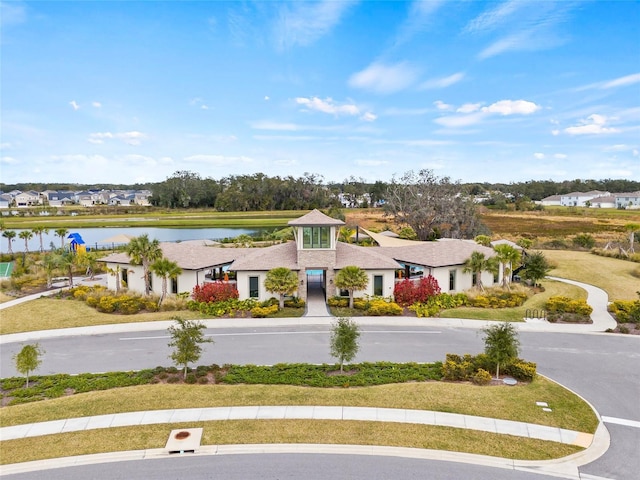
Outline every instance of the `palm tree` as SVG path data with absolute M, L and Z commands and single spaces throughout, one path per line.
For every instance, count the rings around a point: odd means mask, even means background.
M 150 281 L 150 264 L 159 259 L 162 258 L 162 252 L 157 239 L 150 241 L 147 233 L 140 236 L 133 238 L 126 247 L 125 251 L 132 261 L 133 264 L 142 265 L 143 269 L 143 276 L 145 284 L 145 294 L 149 295 L 151 290 Z
M 469 259 L 466 260 L 464 265 L 463 272 L 466 273 L 474 273 L 476 280 L 476 285 L 479 290 L 484 290 L 481 277 L 483 271 L 488 271 L 494 273 L 497 271 L 497 263 L 494 257 L 486 258 L 484 253 L 478 251 L 474 251 Z
M 28 246 L 28 242 L 32 237 L 33 239 L 33 233 L 28 230 L 24 230 L 20 232 L 18 236 L 22 239 L 24 240 L 25 246 L 25 252 L 28 253 L 29 251 Z
M 339 229 L 339 241 L 341 241 L 345 243 L 351 243 L 352 241 L 352 236 L 354 236 L 356 232 L 356 230 L 355 229 L 348 226 L 344 226 Z
M 291 295 L 298 287 L 298 280 L 296 274 L 290 269 L 282 267 L 272 269 L 267 272 L 264 283 L 265 289 L 269 292 L 279 294 L 279 308 L 284 309 L 284 303 L 285 295 Z
M 49 233 L 49 229 L 43 226 L 36 226 L 31 230 L 33 234 L 37 235 L 39 237 L 40 245 L 40 253 L 44 252 L 43 241 L 43 234 L 47 234 Z
M 520 262 L 521 258 L 521 254 L 519 250 L 507 244 L 500 244 L 493 247 L 497 255 L 496 257 L 502 268 L 502 283 L 504 288 L 509 288 L 511 272 L 513 271 L 513 265 Z
M 339 271 L 336 275 L 335 280 L 336 287 L 343 290 L 347 290 L 349 293 L 349 308 L 353 308 L 354 300 L 354 291 L 364 290 L 367 287 L 369 280 L 367 273 L 359 267 L 355 266 L 346 266 Z
M 11 230 L 7 230 L 3 231 L 2 236 L 7 239 L 8 243 L 8 253 L 11 254 L 13 253 L 12 248 L 12 244 L 16 236 L 16 232 Z
M 47 288 L 52 288 L 52 281 L 53 273 L 58 267 L 59 263 L 59 255 L 53 251 L 45 254 L 42 259 L 42 265 L 45 271 L 47 282 Z
M 93 280 L 95 275 L 95 269 L 97 262 L 97 254 L 93 252 L 77 252 L 77 264 L 87 269 L 85 275 L 88 275 L 90 280 Z
M 57 266 L 62 269 L 67 271 L 68 276 L 69 280 L 69 287 L 73 287 L 74 284 L 73 279 L 73 270 L 77 263 L 77 258 L 74 252 L 70 250 L 65 251 L 61 249 L 58 255 L 57 260 Z
M 151 264 L 150 269 L 157 275 L 162 278 L 162 294 L 158 303 L 161 304 L 167 295 L 167 278 L 176 279 L 182 272 L 182 270 L 177 263 L 165 258 L 160 258 Z
M 65 228 L 59 228 L 54 231 L 55 236 L 59 236 L 61 239 L 61 248 L 64 248 L 64 241 L 66 237 L 69 232 L 69 230 Z

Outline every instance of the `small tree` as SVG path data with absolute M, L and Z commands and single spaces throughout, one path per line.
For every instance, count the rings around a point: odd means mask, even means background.
M 8 253 L 11 254 L 13 253 L 12 248 L 12 244 L 16 236 L 16 232 L 11 230 L 7 230 L 3 231 L 2 236 L 7 239 L 8 245 Z
M 502 286 L 509 289 L 510 278 L 513 270 L 513 265 L 519 263 L 521 260 L 521 254 L 519 250 L 508 244 L 501 244 L 494 246 L 497 256 L 497 260 L 500 264 L 502 271 Z
M 368 277 L 366 272 L 358 266 L 346 266 L 339 271 L 336 275 L 335 280 L 336 287 L 343 290 L 347 290 L 349 293 L 349 308 L 353 308 L 354 300 L 354 291 L 364 290 L 368 284 Z
M 37 369 L 42 362 L 41 357 L 45 352 L 40 347 L 38 343 L 31 345 L 25 345 L 20 352 L 14 355 L 13 358 L 15 362 L 16 370 L 20 373 L 26 376 L 26 389 L 29 385 L 29 374 Z
M 145 295 L 149 295 L 151 290 L 151 285 L 150 264 L 163 257 L 163 255 L 158 239 L 149 240 L 148 234 L 133 238 L 127 245 L 125 249 L 133 264 L 142 265 L 143 269 L 143 277 L 145 284 Z
M 354 359 L 359 349 L 358 341 L 360 334 L 359 327 L 351 318 L 345 317 L 339 317 L 336 322 L 332 324 L 331 339 L 330 345 L 331 351 L 331 356 L 338 359 L 340 363 L 340 372 L 343 373 L 343 366 L 345 361 L 348 362 Z
M 204 324 L 193 320 L 185 320 L 178 316 L 171 317 L 177 323 L 167 328 L 172 340 L 167 345 L 175 349 L 169 357 L 176 365 L 184 367 L 184 378 L 187 374 L 188 364 L 199 360 L 203 349 L 201 344 L 206 343 L 214 343 L 212 339 L 205 338 L 203 331 L 206 327 Z
M 551 269 L 552 268 L 543 253 L 539 251 L 528 254 L 524 259 L 523 264 L 524 268 L 521 276 L 525 279 L 531 281 L 535 287 L 537 282 L 544 278 Z
M 264 283 L 265 289 L 269 292 L 278 294 L 279 298 L 279 308 L 284 309 L 284 303 L 285 295 L 291 295 L 298 287 L 298 279 L 296 274 L 291 270 L 285 267 L 278 267 L 268 271 Z
M 465 274 L 470 272 L 474 274 L 476 279 L 476 285 L 479 290 L 485 290 L 482 281 L 482 271 L 488 271 L 494 274 L 498 268 L 498 263 L 495 257 L 486 258 L 484 253 L 477 251 L 473 251 L 470 257 L 465 261 L 463 271 Z
M 61 227 L 62 228 L 55 229 L 54 232 L 55 236 L 59 236 L 61 240 L 61 244 L 60 248 L 63 249 L 64 247 L 64 241 L 69 231 L 67 228 Z
M 19 233 L 19 237 L 24 240 L 25 248 L 25 252 L 28 253 L 29 249 L 28 244 L 29 240 L 33 238 L 33 234 L 32 231 L 28 230 L 24 230 Z
M 499 378 L 500 365 L 508 362 L 518 357 L 518 352 L 520 344 L 517 332 L 512 323 L 506 322 L 483 328 L 485 347 L 485 352 L 490 359 L 496 363 L 496 379 Z

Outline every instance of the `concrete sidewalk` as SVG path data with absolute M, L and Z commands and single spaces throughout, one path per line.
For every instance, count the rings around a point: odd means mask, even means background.
M 452 461 L 534 472 L 566 478 L 580 478 L 578 467 L 594 460 L 602 455 L 609 447 L 609 434 L 601 422 L 595 435 L 552 427 L 513 421 L 431 411 L 360 407 L 325 406 L 238 406 L 225 407 L 145 411 L 67 419 L 0 428 L 0 439 L 5 440 L 124 426 L 231 420 L 264 420 L 287 419 L 339 420 L 389 422 L 453 427 L 549 441 L 580 446 L 586 449 L 563 459 L 544 461 L 518 461 L 480 455 L 412 448 L 346 445 L 242 445 L 202 446 L 195 454 L 202 455 L 253 453 L 314 453 L 379 455 Z M 18 473 L 75 465 L 139 459 L 168 458 L 168 452 L 162 449 L 90 455 L 4 465 L 0 476 Z
M 592 444 L 593 435 L 559 428 L 513 421 L 474 416 L 433 411 L 367 407 L 330 406 L 233 406 L 204 408 L 143 411 L 64 419 L 45 422 L 19 425 L 0 428 L 0 439 L 4 440 L 114 427 L 171 423 L 194 421 L 193 422 L 228 420 L 306 419 L 317 420 L 350 420 L 406 423 L 460 428 L 550 441 L 579 446 L 586 448 Z

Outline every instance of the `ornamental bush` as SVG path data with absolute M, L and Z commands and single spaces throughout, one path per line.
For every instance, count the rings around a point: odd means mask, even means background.
M 485 370 L 481 368 L 477 370 L 477 372 L 473 375 L 472 380 L 472 382 L 477 385 L 487 385 L 491 382 L 492 378 L 491 374 L 486 370 Z
M 504 366 L 503 372 L 507 375 L 509 375 L 518 380 L 531 382 L 536 376 L 537 365 L 533 362 L 528 362 L 520 359 L 516 359 L 515 361 L 511 363 Z
M 436 279 L 431 275 L 426 276 L 417 281 L 406 279 L 397 283 L 394 288 L 394 298 L 397 303 L 402 306 L 408 306 L 418 302 L 422 303 L 426 302 L 429 298 L 441 293 L 441 290 Z
M 551 313 L 573 313 L 589 317 L 593 310 L 583 299 L 577 300 L 562 296 L 555 296 L 549 298 L 545 305 L 546 310 Z
M 617 300 L 612 303 L 609 307 L 609 311 L 613 314 L 618 323 L 633 323 L 640 324 L 640 300 L 631 301 Z
M 255 318 L 263 318 L 276 313 L 280 310 L 278 304 L 269 306 L 265 307 L 258 306 L 251 309 L 251 316 Z
M 367 314 L 373 316 L 398 316 L 403 313 L 403 309 L 397 303 L 393 302 L 388 302 L 381 299 L 377 299 L 370 302 L 369 308 L 367 310 Z
M 212 303 L 239 298 L 239 294 L 235 285 L 227 282 L 215 281 L 217 282 L 208 282 L 201 285 L 196 285 L 192 292 L 192 299 L 198 302 Z

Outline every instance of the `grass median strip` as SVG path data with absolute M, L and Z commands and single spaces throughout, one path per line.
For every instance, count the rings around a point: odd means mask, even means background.
M 168 409 L 231 406 L 286 405 L 357 406 L 427 410 L 456 413 L 532 423 L 591 433 L 595 431 L 598 421 L 594 413 L 586 403 L 568 390 L 542 377 L 538 377 L 531 384 L 512 387 L 502 386 L 480 386 L 442 382 L 421 382 L 352 388 L 316 388 L 279 385 L 147 385 L 92 392 L 50 400 L 0 408 L 0 426 L 7 426 L 61 419 L 137 411 Z M 543 412 L 535 401 L 546 401 L 552 408 L 553 412 Z
M 163 448 L 172 429 L 203 427 L 202 445 L 231 444 L 283 443 L 346 444 L 355 445 L 378 445 L 456 451 L 524 460 L 543 460 L 563 457 L 582 450 L 580 447 L 531 439 L 445 427 L 360 421 L 302 420 L 233 420 L 229 421 L 206 422 L 114 428 L 21 439 L 2 442 L 0 463 L 7 464 L 69 456 L 120 451 Z

